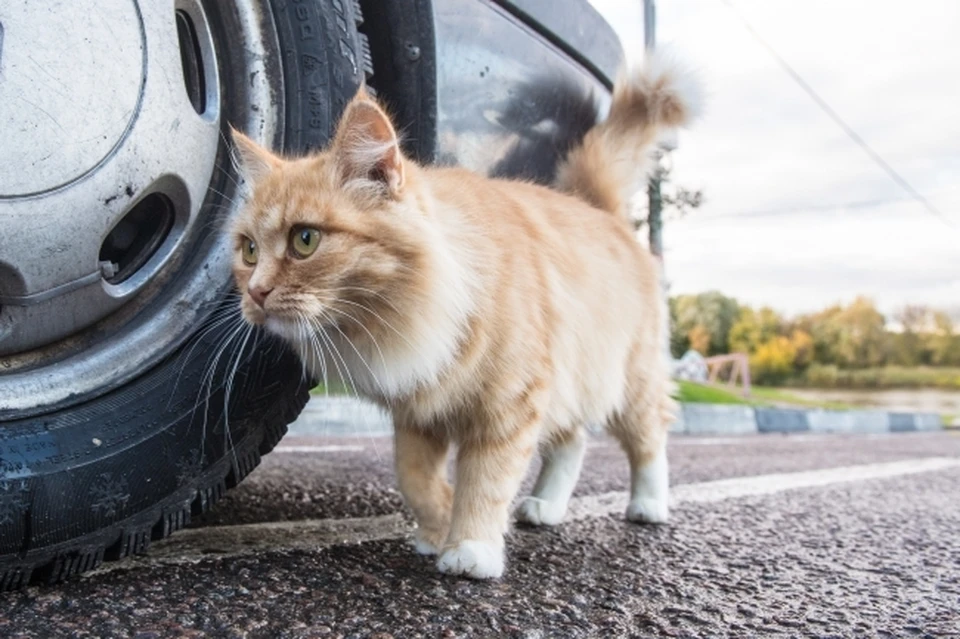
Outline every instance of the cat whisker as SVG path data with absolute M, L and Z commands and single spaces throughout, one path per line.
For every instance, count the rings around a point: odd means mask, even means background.
M 206 441 L 206 433 L 209 415 L 209 404 L 213 389 L 213 385 L 220 359 L 235 338 L 242 334 L 246 324 L 241 321 L 237 327 L 233 328 L 229 334 L 217 349 L 200 382 L 200 387 L 201 393 L 205 383 L 207 388 L 207 393 L 204 402 L 203 424 L 201 434 L 201 446 L 205 447 Z M 200 404 L 200 396 L 194 407 L 194 413 Z
M 371 332 L 360 320 L 344 311 L 330 307 L 329 310 L 343 316 L 357 324 L 360 328 L 364 330 L 377 350 L 384 368 L 387 368 L 387 363 L 379 344 L 375 337 Z
M 349 391 L 352 396 L 357 396 L 356 388 L 350 375 L 348 367 L 343 359 L 320 324 L 316 322 L 314 318 L 306 317 L 306 320 L 311 328 L 311 333 L 317 345 L 320 346 L 320 357 L 321 361 L 325 360 L 323 345 L 326 345 L 326 349 L 330 354 L 330 360 L 336 369 L 337 375 L 345 390 Z M 341 363 L 343 363 L 343 369 L 341 369 Z
M 419 355 L 427 357 L 417 345 L 413 343 L 400 331 L 380 314 L 367 306 L 348 300 L 338 299 L 340 300 L 326 300 L 320 299 L 321 302 L 327 304 L 332 308 L 335 303 L 343 303 L 367 312 L 371 314 L 385 326 L 391 330 L 411 348 Z
M 331 337 L 326 332 L 322 326 L 317 323 L 315 326 L 319 335 L 326 343 L 328 348 L 333 352 L 343 365 L 345 371 L 348 377 L 354 396 L 359 396 L 356 385 L 348 364 L 340 353 Z M 382 386 L 375 376 L 363 357 L 352 343 L 335 324 L 331 322 L 331 325 L 333 325 L 350 345 L 367 368 L 374 380 L 381 387 L 381 391 L 386 396 Z M 376 442 L 376 439 L 370 434 L 369 438 L 373 444 L 376 457 L 378 461 L 383 460 Z M 325 314 L 321 314 L 322 318 L 330 322 L 331 318 Z
M 230 163 L 237 175 L 242 177 L 244 173 L 240 161 L 236 156 L 235 151 L 236 148 L 232 141 L 228 139 L 221 129 L 219 133 L 221 139 L 224 143 L 227 149 L 227 156 Z
M 339 287 L 328 289 L 324 292 L 335 293 L 345 291 L 358 291 L 375 297 L 381 300 L 386 304 L 389 305 L 392 310 L 398 314 L 402 315 L 402 313 L 386 296 L 382 294 L 367 288 L 354 286 L 348 286 L 346 287 Z
M 310 329 L 309 333 L 312 344 L 315 346 L 318 362 L 321 368 L 321 371 L 324 383 L 324 390 L 325 396 L 329 397 L 329 385 L 326 357 L 320 341 L 314 331 Z
M 331 323 L 331 326 L 342 336 L 344 341 L 348 344 L 360 360 L 369 373 L 371 377 L 380 389 L 383 397 L 387 399 L 388 395 L 387 392 L 378 379 L 366 360 L 354 344 L 339 327 L 336 323 Z
M 335 357 L 333 361 L 336 367 L 342 382 L 346 383 L 349 382 L 349 389 L 352 395 L 356 397 L 358 396 L 357 388 L 351 373 L 349 367 L 330 337 L 326 332 L 322 325 L 313 318 L 307 318 L 315 330 L 317 335 L 325 342 L 327 347 Z M 339 365 L 343 364 L 343 370 Z
M 232 304 L 222 305 L 222 300 L 214 300 L 209 304 L 217 304 L 219 307 L 214 309 L 209 316 L 207 325 L 199 331 L 188 338 L 187 343 L 190 347 L 181 354 L 180 358 L 188 361 L 193 351 L 206 336 L 226 324 L 232 321 L 237 321 L 241 319 L 238 307 Z M 183 371 L 182 367 L 178 375 L 178 380 Z
M 304 340 L 303 338 L 307 333 L 304 325 L 304 321 L 299 314 L 295 318 L 299 338 L 296 342 L 296 346 L 299 353 L 299 357 L 301 364 L 301 383 L 305 383 L 307 380 L 307 360 L 304 346 L 303 345 Z
M 224 199 L 236 207 L 240 207 L 246 200 L 241 197 L 239 201 L 220 191 L 211 186 L 207 188 L 209 191 L 221 196 Z
M 246 346 L 251 336 L 255 334 L 253 325 L 247 324 L 246 330 L 233 359 L 231 370 L 227 377 L 227 380 L 224 391 L 224 413 L 225 445 L 231 450 L 234 459 L 235 467 L 239 470 L 239 463 L 233 443 L 232 436 L 229 424 L 229 404 L 232 393 L 233 382 L 241 361 L 244 357 Z M 254 349 L 257 341 L 255 337 L 254 342 Z M 230 363 L 228 360 L 228 367 Z
M 378 387 L 383 398 L 386 399 L 390 396 L 366 360 L 355 345 L 334 322 L 332 325 L 349 345 L 360 360 L 369 373 L 371 377 Z M 376 438 L 368 434 L 370 439 L 374 446 L 376 456 L 379 462 L 381 458 L 379 449 L 376 443 Z
M 169 409 L 171 400 L 176 396 L 176 390 L 184 370 L 194 351 L 201 342 L 203 338 L 232 321 L 242 321 L 238 307 L 231 305 L 216 309 L 213 313 L 214 320 L 197 333 L 192 336 L 189 341 L 193 343 L 180 356 L 182 363 L 176 378 L 173 390 L 167 404 L 166 408 Z M 217 316 L 222 313 L 222 317 Z
M 324 398 L 329 400 L 329 381 L 325 354 L 321 344 L 315 333 L 312 329 L 308 328 L 308 321 L 305 315 L 298 313 L 298 323 L 305 327 L 305 333 L 310 339 L 309 346 L 312 346 L 315 356 L 321 369 L 321 373 L 324 389 Z M 306 356 L 302 359 L 305 367 L 307 361 Z
M 232 172 L 217 164 L 215 164 L 215 168 L 223 173 L 238 189 L 242 187 L 242 183 L 237 176 L 240 175 L 240 168 L 233 164 L 232 154 L 229 154 L 231 159 L 231 167 L 235 170 Z

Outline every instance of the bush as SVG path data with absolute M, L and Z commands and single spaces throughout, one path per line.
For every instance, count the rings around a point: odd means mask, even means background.
M 801 379 L 804 385 L 822 388 L 833 388 L 837 386 L 838 376 L 838 369 L 836 365 L 814 363 L 808 367 Z
M 762 344 L 749 359 L 751 374 L 756 383 L 763 385 L 771 385 L 782 384 L 793 372 L 797 350 L 792 341 L 786 337 L 778 336 Z
M 919 366 L 915 367 L 890 366 L 859 369 L 840 369 L 834 365 L 815 364 L 810 366 L 801 376 L 789 379 L 787 383 L 822 388 L 871 389 L 914 388 L 935 388 L 960 390 L 960 368 L 932 367 Z

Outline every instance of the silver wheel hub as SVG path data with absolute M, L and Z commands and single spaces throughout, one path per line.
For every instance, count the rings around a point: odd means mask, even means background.
M 128 2 L 101 3 L 96 12 L 71 10 L 41 12 L 26 10 L 27 1 L 3 9 L 7 34 L 2 58 L 4 78 L 0 85 L 0 103 L 4 104 L 4 130 L 11 132 L 0 151 L 0 190 L 5 198 L 42 194 L 75 181 L 102 162 L 123 140 L 139 109 L 143 81 L 145 44 L 141 20 L 135 4 Z M 73 64 L 63 64 L 64 51 L 74 58 Z
M 229 260 L 223 248 L 212 251 L 202 273 L 187 274 L 178 284 L 183 296 L 141 316 L 168 276 L 185 259 L 183 248 L 213 224 L 203 210 L 221 145 L 221 84 L 213 35 L 199 0 L 73 0 L 52 5 L 33 0 L 8 0 L 0 3 L 0 300 L 0 372 L 12 371 L 0 378 L 0 411 L 43 405 L 120 381 L 170 350 L 221 292 Z M 241 33 L 227 34 L 241 48 L 250 79 L 248 93 L 253 106 L 248 121 L 234 122 L 271 143 L 277 124 L 277 86 L 267 84 L 265 66 L 273 28 L 256 0 L 236 2 Z M 103 343 L 88 339 L 80 353 L 69 344 L 79 331 L 97 325 Z M 105 321 L 123 315 L 123 335 L 104 335 Z M 207 215 L 221 217 L 230 202 Z M 63 389 L 50 388 L 60 379 L 65 382 Z M 42 366 L 59 358 L 58 366 Z

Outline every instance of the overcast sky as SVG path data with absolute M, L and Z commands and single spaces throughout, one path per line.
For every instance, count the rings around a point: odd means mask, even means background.
M 721 0 L 658 0 L 658 43 L 668 44 L 698 69 L 709 91 L 705 117 L 691 131 L 683 133 L 673 160 L 676 183 L 705 190 L 706 204 L 687 218 L 667 225 L 665 232 L 667 274 L 674 294 L 717 289 L 754 305 L 765 304 L 790 313 L 817 309 L 862 293 L 873 297 L 885 312 L 911 302 L 960 309 L 960 0 L 730 0 L 762 36 L 870 146 L 954 223 L 952 228 L 930 214 L 891 179 L 801 90 Z M 619 31 L 629 56 L 642 55 L 642 0 L 592 0 Z

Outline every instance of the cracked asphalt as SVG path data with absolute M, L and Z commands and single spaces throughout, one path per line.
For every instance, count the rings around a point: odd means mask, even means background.
M 672 483 L 696 494 L 722 479 L 747 478 L 742 496 L 676 503 L 669 526 L 643 528 L 604 511 L 545 530 L 517 528 L 508 540 L 508 570 L 500 582 L 477 582 L 443 576 L 409 548 L 409 518 L 394 487 L 389 439 L 378 437 L 288 437 L 242 485 L 190 529 L 154 546 L 150 555 L 108 566 L 69 583 L 0 595 L 0 637 L 19 637 L 603 637 L 960 637 L 960 463 L 960 435 L 951 433 L 877 435 L 770 435 L 728 438 L 674 437 L 670 449 Z M 628 473 L 622 454 L 606 438 L 593 439 L 575 499 L 588 504 L 594 496 L 625 490 Z M 821 471 L 866 466 L 884 468 L 887 476 L 816 484 Z M 783 490 L 772 488 L 771 474 L 800 474 L 810 486 Z M 943 459 L 943 465 L 904 471 L 915 460 Z

